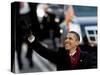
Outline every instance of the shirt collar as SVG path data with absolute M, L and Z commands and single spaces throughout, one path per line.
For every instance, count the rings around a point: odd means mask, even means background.
M 69 56 L 73 56 L 76 52 L 76 50 L 71 54 L 69 54 Z

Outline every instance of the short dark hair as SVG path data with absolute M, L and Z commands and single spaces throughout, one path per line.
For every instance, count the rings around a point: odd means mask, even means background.
M 78 41 L 80 41 L 80 37 L 78 33 L 74 31 L 70 31 L 67 33 L 71 33 L 75 34 L 76 37 Z

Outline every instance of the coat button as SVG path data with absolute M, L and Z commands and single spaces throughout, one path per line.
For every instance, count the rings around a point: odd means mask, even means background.
M 82 60 L 79 61 L 82 62 Z

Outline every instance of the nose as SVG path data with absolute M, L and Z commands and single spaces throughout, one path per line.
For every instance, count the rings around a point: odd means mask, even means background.
M 68 43 L 68 41 L 70 40 L 66 39 L 65 38 L 64 45 L 67 43 Z
M 65 39 L 65 42 L 68 42 L 69 40 L 69 38 Z

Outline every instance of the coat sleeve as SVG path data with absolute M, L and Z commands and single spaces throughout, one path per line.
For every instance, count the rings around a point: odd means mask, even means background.
M 58 54 L 58 52 L 52 49 L 49 49 L 43 46 L 39 41 L 35 40 L 32 44 L 31 42 L 31 46 L 33 49 L 34 50 L 41 56 L 47 59 L 56 65 L 57 61 L 58 56 L 57 58 Z

